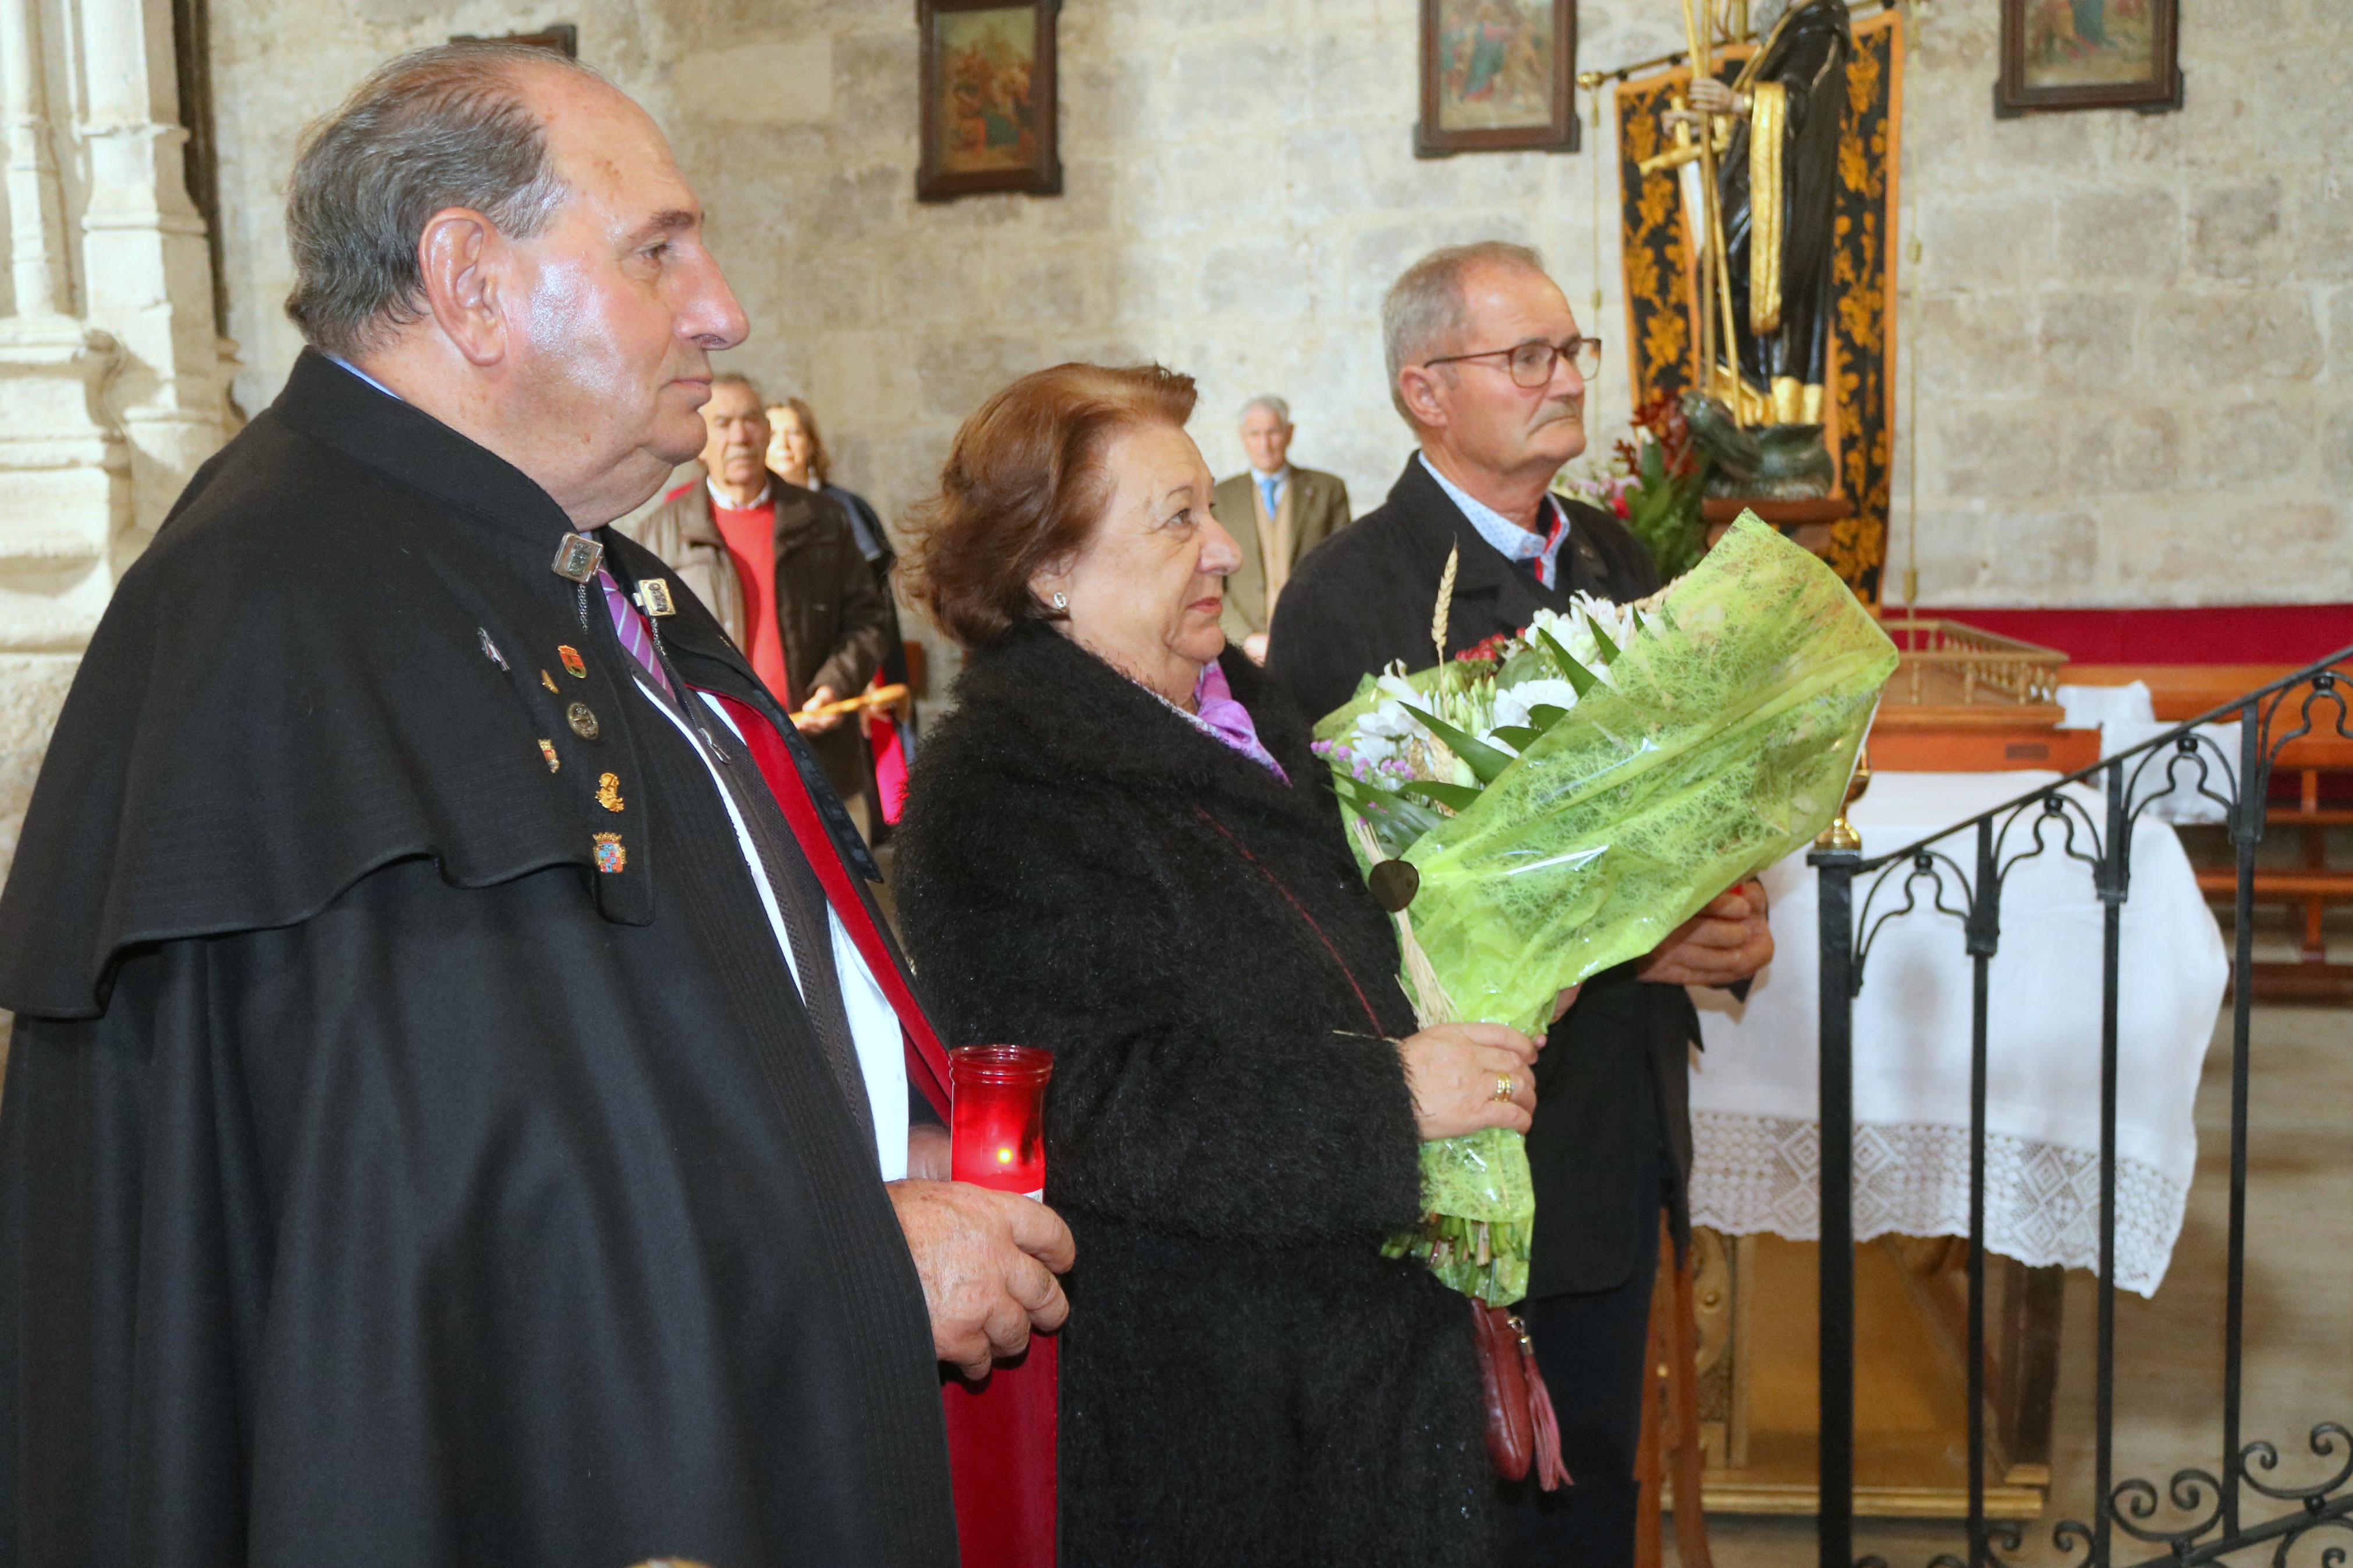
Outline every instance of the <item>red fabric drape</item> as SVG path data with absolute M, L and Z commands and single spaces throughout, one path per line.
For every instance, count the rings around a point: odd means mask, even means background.
M 2133 608 L 2005 607 L 1921 608 L 1921 616 L 1946 616 L 1972 626 L 2057 649 L 2076 662 L 2089 664 L 2277 664 L 2299 666 L 2314 662 L 2353 642 L 2353 604 Z M 1890 620 L 1901 617 L 1901 608 L 1883 612 Z
M 1058 1345 L 1054 1336 L 1039 1334 L 1018 1362 L 999 1364 L 980 1386 L 950 1377 L 943 1391 L 964 1568 L 1052 1568 L 1055 1549 Z M 828 900 L 899 1016 L 911 1079 L 944 1121 L 950 1119 L 952 1095 L 946 1054 L 832 843 L 782 736 L 754 709 L 718 695 L 818 877 Z
M 944 1121 L 949 1113 L 951 1096 L 947 1057 L 933 1026 L 920 1007 L 834 846 L 783 739 L 758 711 L 728 697 L 714 693 L 736 727 L 819 879 L 829 902 L 890 1001 L 900 1020 L 911 1079 Z

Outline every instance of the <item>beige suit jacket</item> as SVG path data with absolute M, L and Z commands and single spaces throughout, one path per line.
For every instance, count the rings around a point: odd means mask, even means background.
M 1222 620 L 1228 637 L 1235 642 L 1267 630 L 1282 590 L 1301 558 L 1352 520 L 1345 484 L 1335 475 L 1293 466 L 1275 518 L 1267 518 L 1254 471 L 1248 470 L 1219 482 L 1214 492 L 1212 512 L 1240 547 L 1241 563 L 1226 582 L 1226 605 Z

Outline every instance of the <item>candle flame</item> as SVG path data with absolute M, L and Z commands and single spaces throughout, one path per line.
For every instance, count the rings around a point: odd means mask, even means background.
M 1010 1147 L 999 1147 L 996 1153 L 999 1164 L 1012 1164 L 1016 1157 L 1015 1151 Z

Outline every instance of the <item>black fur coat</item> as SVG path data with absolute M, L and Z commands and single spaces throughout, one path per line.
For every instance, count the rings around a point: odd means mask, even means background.
M 1224 657 L 1229 679 L 1291 784 L 1205 734 L 1092 655 L 1048 629 L 1031 626 L 976 655 L 912 776 L 898 858 L 903 931 L 929 1005 L 954 1043 L 1033 1043 L 1056 1053 L 1048 1104 L 1048 1198 L 1069 1221 L 1079 1247 L 1061 1352 L 1060 1465 L 1062 1568 L 1484 1564 L 1493 1559 L 1490 1493 L 1467 1306 L 1419 1265 L 1379 1257 L 1381 1239 L 1419 1215 L 1418 1144 L 1410 1100 L 1390 1037 L 1411 1032 L 1389 922 L 1361 887 L 1304 721 L 1234 649 Z

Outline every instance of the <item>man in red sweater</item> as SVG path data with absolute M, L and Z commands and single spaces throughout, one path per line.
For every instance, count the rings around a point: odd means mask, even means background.
M 866 688 L 881 661 L 891 623 L 888 603 L 858 546 L 849 516 L 836 500 L 789 482 L 765 467 L 769 429 L 759 391 L 741 374 L 717 374 L 702 414 L 709 437 L 702 456 L 706 479 L 678 489 L 630 531 L 702 599 L 811 743 L 838 795 L 858 814 L 869 796 L 870 757 L 860 726 L 815 710 Z

